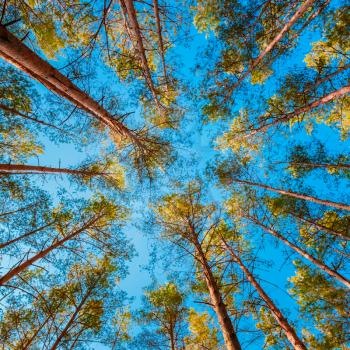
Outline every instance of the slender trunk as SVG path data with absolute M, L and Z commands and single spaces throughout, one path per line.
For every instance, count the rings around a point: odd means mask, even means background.
M 66 325 L 59 335 L 54 343 L 51 347 L 50 350 L 55 350 L 59 345 L 62 340 L 67 334 L 69 329 L 74 322 L 82 308 L 91 294 L 93 289 L 91 287 L 86 293 L 80 302 L 76 307 L 76 308 Z
M 81 170 L 77 170 L 65 168 L 60 168 L 41 166 L 37 166 L 17 164 L 0 164 L 0 174 L 52 174 L 54 173 L 65 174 L 83 176 L 103 176 L 108 175 L 108 173 L 100 172 L 94 172 Z
M 88 222 L 79 229 L 71 233 L 62 239 L 57 241 L 51 245 L 47 248 L 41 251 L 29 259 L 9 271 L 3 276 L 0 279 L 0 286 L 4 285 L 7 282 L 32 265 L 37 261 L 45 257 L 52 251 L 57 248 L 61 246 L 68 241 L 74 238 L 95 223 L 101 216 L 98 216 Z
M 164 48 L 164 46 L 162 34 L 162 29 L 159 11 L 159 7 L 158 0 L 153 0 L 153 3 L 154 13 L 156 21 L 157 33 L 160 49 L 160 53 L 162 62 L 164 78 L 167 84 L 168 84 L 167 72 L 166 67 L 164 53 L 165 53 Z
M 174 331 L 174 327 L 172 323 L 170 323 L 170 340 L 171 350 L 176 350 L 175 341 Z
M 48 227 L 49 227 L 55 223 L 55 221 L 52 221 L 48 223 L 47 224 L 35 229 L 25 233 L 22 235 L 6 242 L 2 243 L 0 243 L 0 249 L 2 249 L 22 239 L 30 236 Z
M 32 343 L 39 333 L 46 325 L 51 318 L 51 315 L 45 319 L 45 320 L 36 330 L 32 336 L 26 341 L 22 349 L 25 350 L 30 349 L 30 347 Z
M 263 224 L 255 218 L 248 215 L 244 216 L 253 222 L 258 226 L 262 228 L 266 232 L 267 232 L 280 240 L 300 255 L 314 264 L 323 271 L 329 275 L 336 279 L 350 289 L 350 280 L 349 280 L 336 271 L 332 269 L 325 264 L 294 244 L 288 240 L 282 235 L 276 231 L 270 228 Z
M 292 197 L 305 200 L 326 206 L 328 206 L 348 211 L 350 211 L 350 205 L 343 203 L 334 202 L 332 201 L 319 199 L 315 197 L 301 194 L 295 192 L 279 189 L 258 183 L 233 178 L 232 181 L 236 182 L 236 183 L 248 185 L 250 186 L 262 188 L 273 192 Z
M 273 315 L 280 327 L 283 329 L 288 340 L 292 345 L 295 350 L 308 350 L 304 344 L 300 339 L 296 333 L 294 329 L 289 323 L 282 313 L 266 293 L 254 277 L 252 273 L 248 270 L 239 257 L 234 251 L 226 242 L 222 237 L 223 244 L 223 248 L 228 251 L 232 258 L 240 267 L 246 276 L 248 280 L 253 286 L 257 291 L 262 299 L 263 299 Z
M 215 279 L 213 275 L 210 267 L 199 243 L 200 242 L 196 242 L 195 246 L 198 256 L 199 262 L 200 260 L 202 266 L 205 279 L 209 293 L 212 305 L 217 316 L 227 350 L 241 350 L 241 347 L 232 323 L 227 311 L 226 305 L 224 304 L 219 288 Z
M 153 97 L 155 103 L 158 108 L 162 107 L 158 99 L 155 87 L 152 79 L 151 74 L 146 55 L 141 32 L 137 18 L 136 11 L 132 0 L 120 0 L 123 6 L 125 7 L 131 27 L 131 30 L 136 41 L 137 49 L 143 70 L 145 78 Z
M 290 161 L 292 162 L 285 162 L 288 164 L 292 166 L 295 165 L 303 166 L 313 168 L 324 168 L 328 169 L 331 168 L 348 170 L 349 169 L 350 171 L 350 166 L 349 164 L 345 164 L 339 163 L 341 164 L 322 163 L 318 163 L 300 162 L 296 162 Z
M 350 240 L 349 230 L 342 232 L 332 230 L 332 229 L 308 219 L 306 219 L 303 217 L 291 212 L 288 212 L 288 214 L 299 220 L 303 222 L 311 225 L 322 231 L 335 235 L 343 239 Z
M 310 111 L 315 108 L 328 103 L 335 99 L 337 99 L 344 95 L 350 93 L 350 84 L 328 94 L 323 96 L 317 100 L 305 106 L 299 108 L 291 112 L 282 115 L 274 119 L 270 122 L 257 127 L 252 129 L 247 133 L 246 137 L 251 137 L 258 133 L 264 132 L 273 126 L 274 126 L 283 122 L 286 122 L 293 118 L 298 116 L 301 114 L 306 113 Z
M 118 121 L 106 110 L 90 96 L 79 88 L 69 79 L 34 52 L 7 30 L 5 26 L 0 25 L 0 57 L 12 64 L 29 75 L 33 78 L 41 83 L 54 93 L 66 99 L 78 107 L 94 117 L 109 128 L 113 132 L 135 141 L 136 135 L 124 125 Z
M 308 9 L 316 0 L 307 0 L 304 4 L 300 6 L 298 10 L 295 13 L 276 36 L 259 55 L 248 68 L 239 78 L 233 86 L 229 88 L 229 92 L 225 99 L 226 102 L 232 93 L 243 81 L 258 65 L 263 59 L 281 40 L 288 31 L 295 23 Z
M 1 103 L 0 104 L 0 109 L 8 113 L 19 116 L 25 119 L 35 122 L 39 124 L 53 128 L 61 132 L 66 133 L 68 133 L 66 131 L 54 125 L 41 120 L 30 116 L 17 110 L 14 108 L 9 107 Z

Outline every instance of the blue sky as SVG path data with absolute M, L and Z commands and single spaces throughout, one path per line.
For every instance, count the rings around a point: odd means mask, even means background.
M 133 213 L 130 221 L 124 229 L 125 234 L 133 243 L 137 254 L 129 265 L 129 275 L 120 283 L 120 288 L 128 292 L 129 296 L 134 297 L 133 308 L 139 307 L 144 288 L 148 286 L 152 280 L 148 272 L 144 267 L 148 264 L 152 250 L 153 241 L 148 232 L 143 232 L 146 209 L 149 203 L 164 194 L 169 192 L 171 180 L 165 173 L 153 186 L 135 184 L 133 177 L 128 178 L 128 189 L 134 198 L 131 202 Z M 198 175 L 203 176 L 206 168 L 220 152 L 214 149 L 216 135 L 227 127 L 226 122 L 214 124 L 210 123 L 203 126 L 201 113 L 196 104 L 189 100 L 187 96 L 180 98 L 188 108 L 179 130 L 170 132 L 170 136 L 176 140 L 174 146 L 178 151 L 179 158 L 193 166 L 183 169 L 179 168 L 178 161 L 168 172 L 183 181 L 183 173 L 187 182 Z M 290 261 L 285 263 L 285 256 L 280 244 L 277 248 L 273 240 L 265 235 L 263 248 L 259 252 L 259 257 L 263 260 L 268 260 L 272 262 L 271 266 L 260 265 L 256 270 L 261 278 L 263 287 L 272 295 L 277 304 L 289 310 L 292 319 L 297 320 L 297 316 L 295 303 L 286 292 L 286 281 L 292 275 L 294 270 Z M 193 70 L 202 51 L 207 44 L 205 35 L 197 33 L 193 26 L 185 46 L 181 42 L 173 48 L 170 56 L 176 57 L 177 67 L 179 76 L 189 84 L 196 87 L 201 79 L 200 71 L 195 74 Z M 54 144 L 46 137 L 42 136 L 41 141 L 45 146 L 45 154 L 38 158 L 41 165 L 66 167 L 78 164 L 88 156 L 99 152 L 99 144 L 94 144 L 80 151 L 76 150 L 72 144 Z M 320 34 L 307 32 L 300 39 L 300 44 L 291 53 L 287 62 L 282 60 L 277 61 L 274 66 L 276 74 L 266 82 L 264 87 L 266 95 L 272 93 L 276 86 L 276 79 L 293 70 L 293 66 L 304 67 L 303 58 L 309 50 L 311 42 L 318 40 Z M 117 81 L 111 82 L 112 73 L 98 67 L 97 86 L 107 85 L 110 89 L 118 94 L 125 101 L 129 100 L 128 87 L 120 85 Z M 327 127 L 321 126 L 316 129 L 317 136 L 321 139 L 326 141 L 330 148 L 335 153 L 348 150 L 349 142 L 339 142 L 339 136 Z M 73 193 L 77 188 L 63 177 L 54 176 L 45 178 L 38 177 L 37 182 L 38 186 L 46 189 L 54 195 L 60 186 Z M 329 189 L 328 184 L 321 178 L 310 177 L 306 184 L 312 186 L 319 193 L 337 198 L 337 192 L 347 190 L 346 184 L 342 184 L 335 188 Z M 218 188 L 211 185 L 207 188 L 210 201 L 221 202 L 224 195 Z M 266 183 L 273 184 L 278 183 L 278 174 L 265 176 L 264 169 L 260 169 L 256 172 Z M 288 146 L 283 137 L 275 140 L 280 150 L 277 156 L 284 157 Z M 297 132 L 293 130 L 293 140 L 306 141 L 311 138 L 303 131 Z M 166 280 L 167 271 L 163 270 L 161 266 L 157 266 L 156 271 L 158 282 L 162 282 Z M 58 66 L 70 57 L 62 57 L 53 65 Z M 137 121 L 141 117 L 137 108 L 136 113 L 131 118 Z M 262 344 L 258 342 L 255 346 L 250 346 L 251 350 L 260 349 Z M 241 101 L 237 100 L 235 110 L 241 108 Z M 45 89 L 36 84 L 41 93 L 46 93 Z M 37 164 L 38 159 L 32 159 L 30 164 Z M 78 195 L 88 196 L 90 192 L 86 192 Z M 127 110 L 134 109 L 134 106 L 127 106 Z M 260 237 L 260 233 L 256 233 L 255 237 Z

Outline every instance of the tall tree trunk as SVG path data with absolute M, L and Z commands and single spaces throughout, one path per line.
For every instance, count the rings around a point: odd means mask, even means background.
M 299 338 L 294 329 L 289 323 L 288 321 L 256 280 L 251 272 L 248 270 L 239 257 L 234 251 L 233 248 L 228 245 L 226 241 L 222 237 L 223 248 L 228 251 L 232 258 L 240 267 L 246 276 L 248 280 L 258 292 L 260 296 L 265 302 L 274 317 L 279 325 L 284 331 L 287 338 L 292 345 L 295 350 L 307 350 L 307 349 L 303 342 Z
M 276 36 L 266 47 L 253 62 L 248 68 L 239 78 L 235 84 L 231 87 L 229 89 L 228 93 L 225 98 L 226 102 L 232 93 L 243 81 L 258 65 L 263 59 L 281 40 L 288 31 L 295 23 L 308 9 L 316 0 L 308 0 L 303 3 L 299 8 L 284 26 Z
M 317 259 L 285 238 L 285 237 L 273 229 L 268 227 L 259 221 L 255 218 L 248 215 L 244 216 L 253 222 L 260 227 L 266 232 L 267 232 L 280 240 L 300 255 L 314 264 L 323 271 L 329 275 L 336 279 L 350 289 L 350 281 L 342 275 L 329 267 L 321 261 Z
M 335 231 L 330 228 L 326 227 L 323 225 L 317 223 L 309 219 L 307 219 L 294 213 L 290 212 L 287 213 L 302 222 L 309 224 L 320 230 L 337 236 L 343 239 L 350 240 L 349 227 L 348 230 L 345 232 L 343 232 Z
M 136 143 L 137 136 L 123 124 L 117 120 L 106 110 L 102 106 L 86 93 L 76 86 L 73 82 L 44 60 L 7 30 L 5 26 L 0 25 L 0 57 L 12 64 L 41 83 L 54 93 L 68 100 L 78 107 L 94 117 L 107 127 L 113 132 L 130 139 Z
M 296 162 L 293 161 L 289 162 L 284 162 L 292 166 L 303 166 L 311 168 L 325 168 L 327 169 L 331 168 L 345 170 L 350 170 L 350 164 L 345 164 L 341 163 L 339 164 L 325 163 L 321 163 L 301 162 Z
M 80 302 L 76 307 L 75 311 L 74 312 L 71 316 L 66 325 L 59 335 L 54 343 L 51 347 L 50 350 L 54 350 L 58 347 L 62 340 L 68 333 L 68 331 L 71 326 L 74 322 L 82 308 L 85 304 L 87 300 L 90 296 L 92 292 L 93 288 L 89 288 Z
M 306 113 L 317 107 L 321 106 L 341 97 L 346 94 L 350 93 L 350 84 L 328 94 L 323 96 L 317 100 L 305 106 L 298 108 L 291 112 L 283 114 L 280 116 L 275 118 L 270 122 L 251 129 L 246 135 L 245 137 L 251 137 L 259 133 L 264 132 L 273 126 L 277 125 L 283 122 L 287 122 L 293 118 L 298 116 L 301 114 Z M 263 116 L 261 116 L 257 119 L 263 119 Z
M 74 238 L 95 223 L 98 219 L 102 217 L 102 215 L 100 215 L 90 220 L 79 229 L 71 233 L 65 237 L 53 243 L 47 248 L 41 251 L 29 259 L 9 271 L 3 276 L 0 279 L 0 286 L 4 285 L 7 282 L 32 265 L 37 261 L 45 257 L 52 251 L 57 248 L 61 246 L 68 241 Z
M 132 32 L 137 44 L 137 49 L 142 66 L 145 78 L 151 92 L 154 101 L 158 109 L 164 108 L 160 103 L 158 99 L 155 87 L 152 79 L 151 74 L 146 55 L 141 32 L 137 18 L 136 11 L 132 0 L 119 0 L 125 8 L 130 22 Z
M 42 120 L 38 119 L 19 111 L 14 108 L 9 107 L 1 103 L 0 104 L 0 109 L 4 111 L 13 115 L 19 116 L 25 119 L 35 122 L 39 124 L 53 128 L 61 132 L 68 134 L 68 132 L 52 124 L 46 122 Z
M 165 54 L 162 33 L 162 29 L 159 11 L 159 7 L 158 0 L 153 0 L 153 3 L 154 13 L 156 21 L 157 33 L 160 49 L 160 54 L 162 62 L 163 69 L 163 73 L 165 81 L 168 85 L 168 81 L 167 72 L 164 54 Z
M 212 272 L 204 253 L 198 240 L 195 244 L 196 251 L 198 255 L 198 259 L 202 266 L 204 276 L 207 286 L 212 304 L 215 312 L 217 316 L 227 350 L 241 350 L 241 347 L 232 323 L 227 311 L 226 305 L 224 303 L 222 299 L 221 293 Z
M 0 243 L 0 249 L 2 249 L 22 239 L 30 236 L 54 224 L 57 221 L 52 221 L 40 227 L 25 233 L 24 234 L 6 242 L 2 243 Z
M 301 194 L 295 192 L 279 189 L 269 186 L 258 183 L 248 181 L 234 178 L 232 178 L 232 181 L 241 184 L 249 185 L 250 186 L 262 188 L 273 192 L 289 196 L 295 198 L 306 200 L 311 202 L 344 210 L 349 211 L 350 211 L 350 205 L 343 203 L 334 202 L 332 201 L 319 199 L 315 197 Z
M 174 327 L 171 321 L 170 326 L 170 340 L 171 350 L 176 350 L 175 339 L 174 331 Z
M 81 176 L 104 176 L 110 173 L 88 171 L 71 169 L 65 168 L 60 168 L 41 166 L 37 166 L 17 164 L 0 164 L 0 174 L 52 174 L 56 173 L 61 174 L 65 174 Z

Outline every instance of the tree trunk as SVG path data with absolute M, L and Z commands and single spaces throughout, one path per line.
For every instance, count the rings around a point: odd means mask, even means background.
M 226 102 L 232 93 L 242 82 L 258 65 L 263 59 L 275 46 L 284 36 L 288 31 L 295 23 L 308 9 L 316 0 L 307 0 L 304 4 L 300 6 L 298 10 L 295 13 L 276 36 L 259 55 L 248 68 L 239 78 L 237 82 L 231 87 L 229 88 L 229 92 L 225 99 Z
M 30 116 L 15 109 L 7 106 L 1 103 L 0 104 L 0 109 L 6 112 L 14 115 L 19 116 L 25 119 L 35 122 L 39 124 L 53 128 L 59 131 L 67 134 L 68 133 L 64 130 L 54 125 L 41 120 Z
M 293 118 L 298 116 L 301 114 L 306 113 L 310 111 L 315 108 L 328 103 L 335 99 L 337 99 L 349 93 L 350 93 L 350 84 L 328 94 L 323 96 L 317 100 L 305 106 L 298 108 L 291 112 L 283 114 L 281 116 L 274 118 L 271 122 L 257 127 L 252 129 L 245 137 L 251 137 L 258 133 L 264 132 L 271 127 L 281 123 L 286 122 Z M 258 119 L 262 118 L 264 116 L 260 116 Z
M 137 18 L 136 11 L 132 0 L 120 0 L 123 6 L 125 7 L 131 27 L 131 30 L 136 41 L 137 49 L 142 66 L 145 78 L 157 107 L 158 108 L 162 107 L 158 99 L 156 91 L 151 75 L 146 55 L 141 32 Z
M 232 323 L 227 311 L 226 306 L 223 301 L 219 288 L 213 275 L 204 253 L 198 241 L 195 244 L 195 246 L 199 260 L 202 266 L 205 279 L 209 293 L 212 305 L 217 316 L 227 350 L 241 350 L 241 347 Z
M 62 239 L 57 241 L 49 246 L 49 247 L 41 251 L 29 259 L 9 271 L 3 276 L 0 279 L 0 286 L 4 285 L 7 282 L 32 265 L 37 261 L 45 257 L 52 251 L 57 248 L 61 246 L 68 241 L 74 238 L 95 223 L 103 215 L 100 215 L 90 220 L 78 230 L 74 231 Z
M 259 284 L 255 279 L 253 275 L 246 267 L 238 256 L 230 246 L 226 242 L 222 237 L 223 244 L 223 248 L 228 251 L 232 258 L 240 267 L 246 276 L 248 280 L 258 292 L 260 296 L 265 302 L 268 307 L 272 313 L 274 317 L 280 326 L 284 331 L 287 338 L 292 345 L 295 350 L 307 350 L 307 349 L 303 342 L 300 340 L 295 331 L 288 321 L 277 307 Z
M 164 46 L 162 34 L 162 28 L 160 19 L 159 8 L 158 0 L 153 0 L 153 5 L 155 18 L 156 20 L 157 34 L 160 48 L 160 52 L 163 68 L 163 73 L 165 81 L 168 85 L 168 82 L 166 66 L 164 54 L 165 53 L 164 48 Z
M 295 198 L 306 200 L 311 202 L 344 210 L 349 211 L 350 211 L 350 205 L 343 203 L 334 202 L 332 201 L 319 199 L 315 197 L 301 194 L 295 192 L 279 189 L 265 185 L 257 183 L 239 179 L 233 178 L 232 181 L 241 184 L 249 185 L 250 186 L 262 188 L 273 192 L 289 196 Z
M 75 320 L 84 305 L 91 294 L 92 290 L 92 288 L 90 288 L 85 294 L 80 303 L 77 305 L 75 310 L 64 328 L 59 335 L 54 343 L 51 347 L 50 350 L 55 350 L 59 345 L 62 340 L 67 334 L 69 329 Z
M 48 223 L 47 224 L 35 229 L 25 233 L 22 235 L 6 242 L 2 243 L 0 243 L 0 249 L 2 249 L 22 239 L 30 236 L 48 227 L 49 227 L 55 223 L 55 221 L 52 221 Z
M 350 236 L 348 232 L 343 232 L 335 231 L 322 225 L 317 223 L 313 221 L 297 215 L 293 213 L 289 212 L 288 213 L 288 214 L 299 220 L 303 222 L 311 225 L 322 231 L 335 235 L 341 238 L 342 239 L 350 240 Z M 345 234 L 348 233 L 348 235 Z
M 269 233 L 280 240 L 300 255 L 314 264 L 323 271 L 329 275 L 336 279 L 350 289 L 350 280 L 349 280 L 336 271 L 330 268 L 321 261 L 315 258 L 311 255 L 288 240 L 282 235 L 276 231 L 266 226 L 259 221 L 255 218 L 248 215 L 245 217 L 253 222 L 260 227 L 264 229 L 264 231 Z
M 100 172 L 94 172 L 81 170 L 77 170 L 65 168 L 58 168 L 42 166 L 37 166 L 17 164 L 0 164 L 0 174 L 51 174 L 55 173 L 82 176 L 103 176 L 108 175 L 108 173 Z
M 101 106 L 91 97 L 76 86 L 73 82 L 44 60 L 7 30 L 5 26 L 0 25 L 0 57 L 12 64 L 41 83 L 54 93 L 64 98 L 94 117 L 106 126 L 113 132 L 130 139 L 134 141 L 138 137 L 133 132 L 120 122 L 115 119 L 112 115 Z
M 327 168 L 325 169 L 332 168 L 344 170 L 350 170 L 350 166 L 349 164 L 345 164 L 339 163 L 341 164 L 322 163 L 318 163 L 300 162 L 285 162 L 288 163 L 290 165 L 295 166 L 293 165 L 302 166 L 313 168 Z

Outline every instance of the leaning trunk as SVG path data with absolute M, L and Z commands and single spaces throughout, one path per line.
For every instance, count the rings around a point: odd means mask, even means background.
M 195 243 L 196 249 L 198 256 L 198 258 L 201 264 L 212 304 L 215 312 L 217 316 L 223 336 L 224 340 L 227 350 L 241 350 L 241 347 L 232 323 L 227 311 L 226 306 L 223 301 L 219 288 L 210 268 L 207 260 L 205 256 L 199 243 L 197 242 Z
M 135 141 L 135 136 L 133 132 L 116 119 L 96 101 L 86 93 L 79 88 L 69 79 L 52 66 L 33 51 L 29 49 L 26 45 L 7 30 L 5 26 L 0 25 L 0 57 L 12 64 L 41 83 L 54 93 L 64 98 L 94 117 L 107 127 L 113 132 Z
M 95 223 L 101 216 L 99 216 L 87 222 L 84 226 L 68 235 L 62 239 L 57 241 L 51 245 L 47 248 L 41 251 L 32 257 L 6 273 L 3 277 L 0 278 L 0 286 L 3 285 L 17 275 L 26 269 L 31 266 L 37 261 L 45 257 L 52 251 L 57 248 L 61 246 L 68 241 L 74 238 Z
M 288 240 L 282 235 L 276 231 L 266 226 L 259 221 L 255 218 L 250 216 L 244 216 L 253 222 L 260 227 L 264 229 L 264 231 L 269 233 L 280 240 L 300 255 L 314 264 L 323 271 L 337 280 L 348 288 L 350 289 L 350 281 L 342 275 L 336 271 L 332 269 L 325 264 L 294 244 Z
M 294 329 L 289 323 L 282 313 L 255 279 L 253 275 L 246 267 L 238 256 L 230 246 L 226 242 L 222 237 L 223 244 L 223 248 L 228 251 L 232 258 L 240 267 L 246 276 L 248 280 L 258 292 L 260 296 L 265 302 L 274 317 L 279 325 L 284 331 L 287 338 L 292 345 L 295 350 L 307 350 L 307 349 L 303 342 L 299 338 Z
M 234 178 L 231 180 L 237 183 L 248 185 L 250 186 L 262 188 L 270 191 L 295 198 L 306 200 L 315 203 L 340 209 L 348 211 L 350 211 L 350 205 L 343 203 L 334 202 L 332 201 L 319 199 L 315 197 L 302 194 L 290 191 L 279 189 L 262 184 L 248 181 Z

